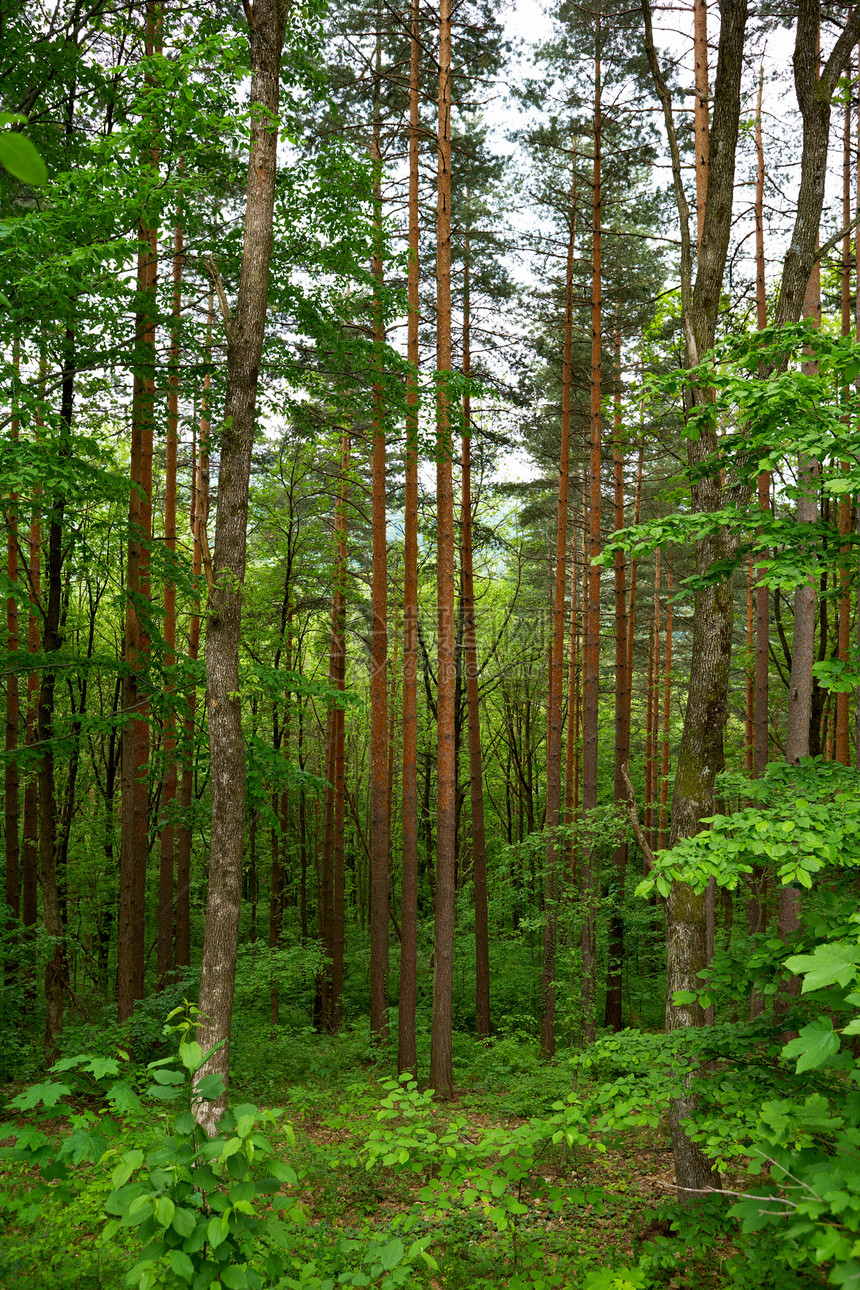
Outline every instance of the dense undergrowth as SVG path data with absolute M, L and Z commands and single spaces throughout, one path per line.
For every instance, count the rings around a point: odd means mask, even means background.
M 637 1031 L 605 1038 L 585 1054 L 567 1054 L 548 1064 L 538 1058 L 532 1037 L 512 1032 L 486 1044 L 460 1033 L 456 1046 L 458 1097 L 441 1106 L 418 1084 L 390 1079 L 391 1052 L 373 1050 L 362 1027 L 330 1039 L 282 1028 L 273 1038 L 252 1011 L 240 1022 L 234 1116 L 215 1145 L 194 1139 L 190 1080 L 201 1055 L 192 1042 L 188 1015 L 180 1012 L 179 1035 L 166 1038 L 154 1061 L 65 1058 L 47 1080 L 22 1090 L 10 1088 L 3 1142 L 1 1285 L 32 1289 L 120 1290 L 123 1285 L 260 1287 L 409 1286 L 463 1290 L 485 1286 L 621 1290 L 631 1287 L 799 1287 L 823 1284 L 826 1279 L 781 1225 L 745 1237 L 727 1195 L 715 1195 L 688 1211 L 675 1204 L 664 1106 L 685 1071 L 702 1063 L 681 1041 Z M 720 1028 L 711 1036 L 717 1069 L 704 1073 L 700 1134 L 730 1168 L 723 1185 L 745 1191 L 758 1110 L 756 1082 L 772 1070 L 779 1041 L 750 1033 L 745 1067 L 738 1068 L 736 1032 L 730 1060 L 719 1058 Z M 798 1093 L 798 1083 L 786 1067 L 784 1091 Z M 244 1101 L 252 1094 L 266 1111 Z

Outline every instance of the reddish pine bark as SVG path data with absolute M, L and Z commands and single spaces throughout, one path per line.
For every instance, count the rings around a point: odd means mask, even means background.
M 849 549 L 846 543 L 841 549 L 843 561 L 839 574 L 840 592 L 838 611 L 838 655 L 840 662 L 847 666 L 850 658 L 851 575 L 849 567 Z M 851 696 L 845 691 L 836 694 L 834 758 L 846 766 L 850 764 L 849 714 Z M 851 103 L 849 95 L 845 102 L 843 137 L 843 191 L 842 212 L 843 226 L 847 227 L 851 220 Z M 851 334 L 851 282 L 850 233 L 843 238 L 841 272 L 841 330 L 843 337 Z M 838 506 L 838 522 L 840 534 L 844 537 L 849 536 L 851 525 L 851 499 L 841 494 Z M 850 397 L 850 391 L 846 389 L 843 394 L 847 403 Z M 843 463 L 843 468 L 847 470 L 847 463 Z
M 630 747 L 630 710 L 629 689 L 626 569 L 624 553 L 616 550 L 613 561 L 614 581 L 615 688 L 615 727 L 614 800 L 623 805 L 626 800 L 624 769 L 629 759 Z M 610 916 L 607 982 L 604 1025 L 618 1032 L 622 1027 L 622 992 L 625 947 L 624 926 L 622 915 L 628 847 L 625 839 L 614 848 L 612 862 L 614 874 L 614 906 Z M 615 379 L 613 418 L 613 458 L 614 508 L 613 525 L 616 533 L 624 529 L 624 465 L 622 429 L 621 382 L 621 334 L 617 304 L 614 341 Z
M 590 394 L 590 419 L 588 573 L 587 640 L 584 658 L 583 740 L 583 814 L 586 819 L 597 803 L 598 714 L 600 650 L 600 568 L 594 562 L 601 552 L 602 340 L 602 274 L 601 215 L 602 199 L 601 152 L 602 148 L 601 69 L 600 51 L 601 25 L 598 12 L 595 34 L 593 148 L 592 267 Z M 595 1036 L 596 956 L 596 901 L 598 889 L 597 850 L 587 845 L 583 850 L 580 874 L 583 905 L 581 936 L 582 974 L 582 1032 L 586 1042 L 592 1042 Z
M 413 0 L 411 14 L 410 68 L 409 181 L 408 211 L 409 235 L 407 357 L 410 367 L 407 388 L 405 466 L 403 645 L 401 963 L 398 1014 L 398 1071 L 417 1071 L 415 1020 L 417 969 L 418 796 L 417 775 L 418 577 L 418 413 L 419 309 L 419 220 L 418 216 L 420 47 L 419 40 L 419 2 Z
M 19 716 L 19 693 L 18 672 L 14 657 L 19 649 L 18 630 L 18 606 L 15 594 L 8 594 L 6 604 L 7 653 L 10 657 L 6 680 L 6 716 L 5 745 L 6 761 L 4 774 L 5 886 L 8 931 L 12 934 L 17 926 L 20 912 L 19 779 L 17 755 Z M 10 588 L 18 583 L 18 534 L 17 493 L 13 492 L 7 518 L 7 576 Z M 19 436 L 19 423 L 17 413 L 17 388 L 20 366 L 20 345 L 17 337 L 13 342 L 13 413 L 11 421 L 11 439 L 17 443 Z M 15 974 L 14 964 L 10 959 L 6 971 L 7 982 L 12 982 Z
M 174 931 L 174 895 L 175 833 L 173 809 L 177 786 L 175 689 L 168 683 L 166 698 L 167 711 L 163 723 L 162 737 L 164 764 L 161 795 L 162 826 L 160 839 L 159 902 L 157 965 L 159 984 L 164 984 L 172 966 Z M 182 298 L 183 236 L 181 226 L 176 226 L 174 233 L 173 279 L 173 312 L 171 330 L 165 474 L 164 526 L 165 546 L 168 562 L 176 558 L 177 469 L 179 398 L 179 333 Z M 164 587 L 164 615 L 165 667 L 173 667 L 176 661 L 176 585 L 169 570 Z
M 453 1090 L 452 1055 L 453 963 L 455 907 L 456 823 L 455 690 L 456 686 L 454 540 L 452 464 L 452 438 L 448 376 L 451 370 L 451 0 L 439 0 L 438 149 L 436 275 L 437 325 L 437 512 L 437 834 L 433 1004 L 432 1008 L 430 1082 L 439 1097 L 449 1097 Z
M 755 577 L 752 556 L 748 555 L 746 563 L 746 647 L 747 658 L 745 668 L 745 731 L 744 746 L 745 770 L 748 775 L 752 775 L 754 770 L 754 721 L 755 699 L 754 644 L 754 591 Z
M 463 403 L 461 538 L 463 633 L 467 693 L 472 851 L 475 917 L 476 1005 L 476 1033 L 481 1037 L 488 1037 L 491 1031 L 487 876 L 482 762 L 473 568 L 471 476 L 471 400 L 467 390 Z M 464 242 L 463 367 L 463 375 L 469 379 L 471 356 L 470 331 L 471 324 L 469 195 L 467 191 L 467 220 Z
M 35 928 L 38 915 L 38 772 L 29 772 L 25 781 L 22 828 L 21 861 L 22 876 L 21 891 L 21 921 L 25 930 Z M 29 582 L 28 652 L 33 655 L 39 651 L 40 641 L 41 575 L 41 518 L 39 506 L 39 490 L 35 490 L 29 530 L 28 578 Z M 38 714 L 39 673 L 34 670 L 28 674 L 25 742 L 28 748 L 35 744 Z M 37 439 L 43 424 L 42 405 L 40 401 L 35 416 Z M 46 362 L 44 351 L 40 357 L 40 388 L 44 389 Z
M 370 771 L 370 1027 L 371 1035 L 382 1036 L 387 1032 L 386 992 L 389 956 L 388 926 L 389 848 L 387 645 L 386 442 L 382 357 L 385 338 L 380 294 L 375 294 L 373 304 L 374 380 L 372 394 L 372 465 L 371 490 L 372 568 L 371 588 Z M 374 249 L 371 270 L 375 285 L 381 291 L 383 278 L 382 239 L 381 159 L 379 147 L 379 119 L 374 124 L 372 155 L 374 171 Z
M 331 994 L 329 1004 L 328 1027 L 334 1033 L 340 1028 L 342 1016 L 345 935 L 344 912 L 345 711 L 341 705 L 331 711 L 333 807 L 331 855 L 331 900 L 327 934 L 327 946 L 331 964 Z M 335 566 L 332 617 L 332 684 L 341 692 L 345 690 L 346 659 L 347 510 L 349 489 L 350 437 L 345 430 L 341 442 L 340 476 L 335 524 Z M 387 888 L 385 910 L 387 915 Z
M 574 172 L 568 218 L 568 238 L 565 281 L 565 315 L 562 362 L 561 436 L 557 504 L 555 570 L 553 606 L 553 633 L 550 647 L 547 710 L 546 794 L 546 821 L 547 837 L 544 874 L 544 915 L 541 999 L 540 1043 L 543 1056 L 550 1057 L 555 1053 L 555 994 L 559 883 L 559 871 L 564 848 L 559 844 L 556 831 L 561 821 L 561 779 L 567 534 L 571 425 L 571 384 L 573 317 L 573 273 L 576 231 L 576 185 Z M 599 160 L 595 160 L 595 182 L 599 183 Z M 576 139 L 572 150 L 576 155 Z
M 672 678 L 671 674 L 673 642 L 672 609 L 673 576 L 670 569 L 667 574 L 667 593 L 664 662 L 663 727 L 659 829 L 658 845 L 661 850 L 667 845 L 669 765 L 671 707 L 671 690 Z

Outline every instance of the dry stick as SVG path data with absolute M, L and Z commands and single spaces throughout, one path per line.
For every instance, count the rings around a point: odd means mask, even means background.
M 643 869 L 646 875 L 655 867 L 656 859 L 645 834 L 640 824 L 634 789 L 629 774 L 629 766 L 626 762 L 621 770 L 626 789 L 628 809 L 628 813 L 635 837 L 643 856 Z

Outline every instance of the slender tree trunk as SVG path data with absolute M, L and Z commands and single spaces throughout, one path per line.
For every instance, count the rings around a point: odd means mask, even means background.
M 667 595 L 665 637 L 664 664 L 663 728 L 659 828 L 658 845 L 660 849 L 665 848 L 668 834 L 667 826 L 671 706 L 671 677 L 673 642 L 673 615 L 672 604 L 673 576 L 671 570 L 667 573 Z
M 615 732 L 614 796 L 616 803 L 622 804 L 627 800 L 623 771 L 629 759 L 630 748 L 628 644 L 626 572 L 624 552 L 616 551 L 614 557 L 615 707 Z M 622 1027 L 622 990 L 625 948 L 623 908 L 628 847 L 625 839 L 614 848 L 612 861 L 614 874 L 613 908 L 610 917 L 607 980 L 604 1025 L 618 1032 Z M 614 528 L 617 533 L 625 527 L 624 502 L 624 465 L 622 429 L 621 382 L 621 334 L 618 305 L 614 339 L 615 361 L 615 385 L 613 401 Z
M 468 713 L 471 825 L 475 920 L 476 1002 L 476 1033 L 482 1038 L 491 1034 L 487 875 L 479 698 L 473 564 L 471 480 L 471 399 L 467 389 L 463 404 L 461 529 L 461 551 L 464 646 Z M 463 374 L 468 379 L 470 375 L 471 346 L 470 253 L 469 197 L 467 192 L 467 220 L 464 243 L 463 366 Z
M 764 776 L 769 756 L 769 675 L 770 609 L 769 590 L 764 581 L 764 570 L 759 568 L 755 593 L 755 643 L 753 761 L 752 774 L 757 777 Z M 761 68 L 759 78 L 755 124 L 757 167 L 755 206 L 757 328 L 761 330 L 767 325 L 763 204 L 765 173 L 762 128 L 762 105 L 764 72 Z M 748 932 L 764 933 L 766 926 L 767 871 L 763 866 L 754 866 L 749 881 L 746 912 Z M 758 478 L 757 498 L 760 509 L 770 510 L 770 472 L 761 472 Z M 750 1018 L 754 1019 L 764 1011 L 765 996 L 753 990 L 750 1000 Z
M 38 770 L 28 772 L 25 782 L 21 855 L 22 880 L 21 887 L 21 921 L 26 934 L 36 926 L 38 915 Z M 28 568 L 29 583 L 28 652 L 33 656 L 39 651 L 40 641 L 39 623 L 41 607 L 41 521 L 38 490 L 35 489 L 30 523 Z M 37 740 L 38 703 L 40 684 L 39 673 L 35 669 L 28 674 L 25 745 L 30 749 Z M 44 390 L 46 366 L 44 349 L 40 358 L 40 391 Z M 43 421 L 41 401 L 36 412 L 36 432 L 39 439 Z
M 387 713 L 387 542 L 386 519 L 386 439 L 382 365 L 385 336 L 382 315 L 381 291 L 383 282 L 381 168 L 378 105 L 379 83 L 379 40 L 378 36 L 372 155 L 374 174 L 374 249 L 371 270 L 377 292 L 373 302 L 374 384 L 372 394 L 372 533 L 370 729 L 371 749 L 370 812 L 370 1029 L 373 1036 L 382 1037 L 387 1033 L 386 991 L 389 957 L 388 922 L 389 884 L 389 825 Z
M 56 838 L 58 813 L 55 782 L 54 725 L 56 671 L 50 659 L 62 649 L 61 615 L 64 548 L 63 544 L 66 502 L 65 494 L 59 491 L 50 498 L 48 552 L 46 574 L 47 581 L 43 633 L 43 653 L 45 657 L 39 694 L 37 736 L 40 748 L 38 804 L 39 812 L 39 861 L 44 923 L 50 946 L 44 981 L 46 1011 L 44 1043 L 45 1062 L 48 1067 L 57 1059 L 63 1019 L 65 941 L 58 874 Z M 75 331 L 70 324 L 66 329 L 60 415 L 60 455 L 68 461 L 72 458 L 71 437 L 75 376 Z
M 599 12 L 596 21 L 594 74 L 592 264 L 590 403 L 589 535 L 588 616 L 587 643 L 584 660 L 583 747 L 583 814 L 585 821 L 597 804 L 598 715 L 600 648 L 600 567 L 593 563 L 600 554 L 602 505 L 601 488 L 602 412 L 602 292 L 601 233 L 602 184 L 601 169 L 602 134 L 601 79 L 601 23 Z M 592 1042 L 595 1036 L 596 954 L 596 900 L 598 891 L 597 848 L 588 844 L 583 850 L 580 887 L 583 903 L 581 938 L 582 972 L 582 1032 L 586 1042 Z
M 697 245 L 700 251 L 704 226 L 707 197 L 709 156 L 709 98 L 710 94 L 709 83 L 707 15 L 707 0 L 693 0 L 694 36 L 694 79 L 695 83 L 694 118 L 696 194 L 697 228 Z
M 159 984 L 165 984 L 172 965 L 174 929 L 175 828 L 173 814 L 177 785 L 175 688 L 169 681 L 165 698 L 167 709 L 163 724 L 162 740 L 164 764 L 161 794 L 162 826 L 160 844 L 158 945 L 157 958 Z M 176 553 L 177 462 L 178 452 L 179 383 L 179 334 L 181 311 L 183 248 L 183 229 L 177 225 L 174 234 L 173 282 L 173 313 L 171 333 L 165 476 L 164 525 L 167 560 L 174 561 Z M 164 586 L 164 617 L 165 667 L 174 667 L 176 660 L 176 585 L 170 568 Z
M 157 229 L 149 226 L 143 218 L 138 231 L 137 279 L 138 309 L 135 319 L 135 360 L 132 397 L 129 524 L 127 562 L 125 644 L 126 674 L 123 689 L 121 840 L 118 930 L 117 1003 L 119 1022 L 127 1020 L 144 992 L 146 871 L 148 855 L 148 769 L 150 745 L 149 728 L 150 707 L 146 677 L 149 650 L 150 548 L 152 533 L 152 474 L 156 331 Z M 159 15 L 156 0 L 146 0 L 144 47 L 147 58 L 153 57 Z M 158 165 L 158 147 L 153 143 L 146 163 L 154 174 Z
M 841 546 L 842 563 L 839 571 L 840 592 L 838 612 L 838 656 L 841 663 L 848 665 L 850 657 L 851 576 L 849 567 L 850 549 L 846 543 Z M 835 735 L 834 758 L 846 766 L 850 764 L 849 714 L 851 696 L 847 690 L 836 694 Z M 851 96 L 847 95 L 844 111 L 843 147 L 843 189 L 842 212 L 843 227 L 851 223 Z M 851 279 L 850 234 L 845 235 L 842 245 L 841 281 L 841 334 L 847 337 L 851 332 Z M 838 506 L 838 522 L 840 534 L 847 539 L 851 528 L 851 499 L 840 494 Z M 847 403 L 850 398 L 850 390 L 846 388 L 843 395 Z
M 568 216 L 568 238 L 565 283 L 565 316 L 562 363 L 561 437 L 557 505 L 555 574 L 553 608 L 553 633 L 551 643 L 547 711 L 546 798 L 546 822 L 547 836 L 544 876 L 544 916 L 541 994 L 541 1052 L 549 1058 L 555 1053 L 556 959 L 558 924 L 559 874 L 564 849 L 556 834 L 561 820 L 561 779 L 567 534 L 570 460 L 573 313 L 573 270 L 575 251 L 577 195 L 574 169 Z M 595 173 L 599 184 L 599 160 L 595 151 Z M 572 152 L 576 156 L 578 139 L 574 135 Z
M 418 188 L 419 174 L 420 10 L 418 0 L 412 0 L 410 52 L 409 195 L 408 200 L 409 241 L 407 344 L 408 374 L 405 461 L 403 652 L 401 964 L 398 1015 L 398 1072 L 416 1072 L 417 904 L 418 861 L 417 716 L 418 637 L 418 431 L 419 293 L 419 225 Z
M 453 1090 L 452 1057 L 453 963 L 455 904 L 456 835 L 455 694 L 456 680 L 454 544 L 451 419 L 448 380 L 451 368 L 451 0 L 440 0 L 439 20 L 437 236 L 436 277 L 437 313 L 437 608 L 438 621 L 437 636 L 437 813 L 436 896 L 434 936 L 434 981 L 431 1032 L 430 1082 L 439 1097 L 449 1097 Z
M 345 711 L 340 705 L 331 711 L 333 804 L 330 883 L 331 887 L 329 922 L 327 942 L 331 965 L 331 993 L 329 1003 L 328 1027 L 334 1034 L 339 1028 L 342 1020 L 345 940 L 344 872 L 345 735 Z M 346 666 L 346 636 L 347 536 L 350 453 L 350 435 L 344 430 L 341 443 L 340 477 L 335 524 L 335 566 L 332 620 L 333 652 L 332 683 L 342 694 L 345 688 Z M 387 935 L 387 888 L 384 905 Z M 371 856 L 371 885 L 373 880 Z
M 190 525 L 192 536 L 192 571 L 196 590 L 189 622 L 188 643 L 188 656 L 192 666 L 198 662 L 200 638 L 199 587 L 205 564 L 208 581 L 212 577 L 210 560 L 204 560 L 204 546 L 208 553 L 209 481 L 209 392 L 211 384 L 211 332 L 213 320 L 214 291 L 210 286 L 207 318 L 206 365 L 199 414 L 199 445 L 194 443 L 191 461 L 192 479 Z M 196 691 L 192 684 L 187 693 L 185 703 L 183 760 L 180 787 L 180 819 L 176 842 L 176 896 L 174 958 L 176 967 L 189 967 L 191 960 L 190 931 L 190 899 L 193 797 L 195 753 Z
M 786 761 L 794 765 L 810 754 L 810 729 L 812 718 L 813 665 L 814 661 L 818 576 L 814 571 L 808 579 L 795 589 L 793 630 L 786 733 Z M 799 494 L 795 518 L 798 524 L 815 524 L 818 518 L 818 486 L 819 462 L 808 456 L 800 456 L 798 463 L 798 480 Z M 779 936 L 786 941 L 799 927 L 800 893 L 792 884 L 780 887 L 778 906 Z M 821 321 L 820 269 L 817 261 L 810 275 L 803 307 L 804 317 L 811 318 L 818 327 Z M 800 980 L 794 976 L 789 979 L 788 996 L 799 994 Z M 815 364 L 803 364 L 805 373 L 815 373 Z
M 19 648 L 17 599 L 11 590 L 18 584 L 18 534 L 17 493 L 13 492 L 7 518 L 7 578 L 10 591 L 6 601 L 7 654 L 9 659 L 6 681 L 6 710 L 4 787 L 5 867 L 5 893 L 7 908 L 7 930 L 14 937 L 20 914 L 19 778 L 18 763 L 19 691 L 17 653 Z M 17 406 L 20 363 L 20 343 L 17 337 L 13 341 L 13 378 L 11 436 L 14 443 L 20 438 Z M 13 941 L 9 947 L 12 954 L 6 965 L 6 982 L 11 984 L 15 976 Z
M 280 67 L 288 10 L 287 0 L 256 0 L 249 36 L 251 60 L 251 154 L 248 169 L 242 264 L 234 319 L 225 324 L 227 335 L 227 385 L 221 447 L 212 588 L 209 596 L 206 647 L 206 663 L 212 787 L 211 855 L 199 1005 L 206 1019 L 200 1028 L 203 1049 L 224 1042 L 200 1073 L 220 1072 L 227 1079 L 240 908 L 245 806 L 245 756 L 239 688 L 238 656 L 243 583 L 245 574 L 249 480 L 256 411 L 258 378 L 265 328 L 272 243 L 277 149 Z M 207 1103 L 199 1117 L 209 1131 L 213 1130 L 227 1095 L 217 1103 Z

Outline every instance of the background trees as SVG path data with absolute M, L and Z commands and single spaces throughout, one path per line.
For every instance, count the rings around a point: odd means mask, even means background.
M 369 1024 L 385 1057 L 396 999 L 400 1070 L 427 1072 L 440 1096 L 453 1092 L 456 1035 L 534 1029 L 544 1054 L 632 1024 L 685 1031 L 721 1017 L 700 999 L 701 974 L 720 955 L 780 926 L 790 952 L 807 926 L 789 927 L 786 875 L 761 859 L 747 893 L 716 900 L 715 884 L 666 880 L 671 864 L 653 853 L 684 844 L 729 803 L 720 775 L 802 753 L 788 686 L 810 700 L 802 733 L 824 762 L 855 759 L 848 700 L 854 686 L 854 352 L 850 329 L 853 146 L 831 139 L 857 99 L 849 57 L 860 31 L 856 7 L 832 17 L 805 3 L 782 34 L 797 51 L 766 90 L 753 68 L 771 21 L 739 1 L 723 7 L 709 64 L 701 41 L 675 54 L 648 9 L 559 7 L 526 64 L 485 8 L 249 9 L 246 15 L 148 4 L 123 14 L 65 5 L 36 21 L 14 5 L 3 15 L 10 54 L 2 107 L 23 115 L 2 128 L 39 148 L 48 176 L 2 176 L 2 502 L 7 543 L 4 821 L 7 1027 L 35 1010 L 48 1058 L 60 1052 L 67 1020 L 109 1015 L 133 1044 L 145 1014 L 199 988 L 209 1046 L 229 1039 L 233 983 L 246 951 L 268 965 L 251 1004 L 271 1029 Z M 796 198 L 780 180 L 777 155 L 760 95 L 789 92 L 804 149 Z M 694 1097 L 675 1099 L 677 1182 L 696 1191 L 713 1180 L 709 1162 L 682 1130 Z M 821 330 L 795 327 L 814 266 L 821 261 Z M 516 127 L 504 139 L 494 100 L 518 79 Z M 630 872 L 656 868 L 659 905 L 635 899 Z M 828 223 L 829 160 L 838 161 L 840 203 Z M 738 176 L 749 163 L 758 185 L 752 212 Z

